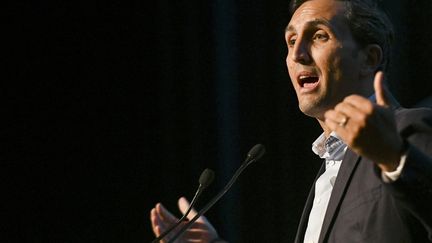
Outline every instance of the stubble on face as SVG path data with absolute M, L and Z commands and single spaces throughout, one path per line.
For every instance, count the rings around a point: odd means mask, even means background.
M 326 82 L 326 85 L 322 85 L 318 86 L 316 92 L 309 94 L 297 94 L 299 103 L 299 108 L 301 112 L 308 116 L 316 118 L 321 119 L 323 112 L 334 107 L 334 103 L 338 102 L 340 101 L 333 98 L 331 98 L 336 96 L 335 92 L 337 92 L 333 87 L 332 83 L 337 81 L 341 79 L 342 75 L 339 69 L 334 67 L 339 65 L 340 61 L 338 56 L 335 56 L 334 62 L 328 65 L 326 69 L 322 71 L 322 83 Z
M 296 44 L 300 44 L 300 40 L 307 48 L 307 53 L 310 57 L 311 61 L 307 63 L 300 62 L 293 57 L 291 51 L 295 52 L 295 45 L 290 48 L 287 58 L 287 64 L 290 76 L 297 94 L 300 110 L 306 115 L 320 119 L 323 119 L 323 115 L 325 111 L 332 108 L 348 94 L 354 92 L 356 84 L 358 68 L 358 64 L 357 59 L 358 49 L 352 36 L 345 18 L 343 17 L 346 7 L 342 2 L 323 0 L 312 0 L 305 3 L 297 9 L 292 18 L 288 27 L 292 29 L 296 40 Z M 319 75 L 319 81 L 317 87 L 309 92 L 305 92 L 298 81 L 298 73 L 304 70 L 312 70 Z M 310 32 L 320 33 L 324 32 L 329 37 L 325 42 L 312 40 Z M 308 24 L 317 20 L 323 19 L 323 22 L 328 22 L 328 25 L 320 25 L 309 27 Z M 286 34 L 288 44 L 292 34 L 289 30 Z

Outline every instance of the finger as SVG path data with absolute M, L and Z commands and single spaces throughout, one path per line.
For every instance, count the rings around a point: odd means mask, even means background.
M 360 121 L 364 119 L 364 115 L 369 113 L 372 112 L 367 109 L 373 109 L 373 105 L 370 101 L 366 100 L 362 100 L 363 105 L 362 110 L 354 106 L 348 102 L 343 102 L 338 104 L 335 108 L 336 114 L 335 113 L 336 118 L 335 122 L 342 122 L 343 118 L 345 117 L 350 120 L 355 121 Z M 330 119 L 332 114 L 333 113 L 328 113 Z
M 326 118 L 325 122 L 326 126 L 332 131 L 336 133 L 341 139 L 345 141 L 346 133 L 347 133 L 346 129 L 342 126 L 340 126 L 338 122 L 335 122 L 331 120 L 327 120 Z
M 153 229 L 153 231 L 156 237 L 159 237 L 162 233 L 161 227 L 157 226 L 156 225 Z
M 175 223 L 178 219 L 177 217 L 176 217 L 170 212 L 160 203 L 159 202 L 156 206 L 156 212 L 159 216 L 161 220 L 165 221 L 166 223 L 171 224 Z
M 187 210 L 189 206 L 190 205 L 188 200 L 184 197 L 182 197 L 178 200 L 178 204 L 180 211 L 184 214 Z M 206 217 L 204 216 L 200 216 L 197 220 L 196 222 L 198 223 L 209 224 L 209 223 Z M 198 213 L 193 207 L 192 209 L 188 216 L 186 217 L 190 220 L 194 218 Z
M 150 212 L 150 220 L 153 232 L 156 234 L 156 233 L 155 229 L 157 225 L 156 218 L 156 214 L 155 210 L 156 211 L 154 207 Z
M 178 201 L 178 206 L 183 215 L 186 213 L 190 205 L 189 201 L 184 197 L 180 197 Z M 197 211 L 196 210 L 192 208 L 192 209 L 187 217 L 190 220 L 196 216 L 197 215 Z
M 378 71 L 375 76 L 374 83 L 374 87 L 376 98 L 377 104 L 381 106 L 386 106 L 386 107 L 391 105 L 391 101 L 390 98 L 389 93 L 384 84 L 384 75 L 382 71 Z
M 346 125 L 345 123 L 345 126 L 341 126 L 341 124 L 343 117 L 338 112 L 333 110 L 330 110 L 325 113 L 325 125 L 332 131 L 333 131 L 339 136 L 343 139 L 346 135 L 348 131 L 345 127 Z
M 173 223 L 163 219 L 159 213 L 158 214 L 156 207 L 155 209 L 152 213 L 151 218 L 152 227 L 155 234 L 158 236 L 163 232 L 165 231 L 175 223 Z
M 328 110 L 324 115 L 325 119 L 333 122 L 338 124 L 343 122 L 348 116 L 341 112 L 334 110 Z
M 159 225 L 160 223 L 158 219 L 157 213 L 155 208 L 153 208 L 150 213 L 150 219 L 153 231 L 157 238 L 161 233 L 160 227 Z
M 368 99 L 364 97 L 357 95 L 350 95 L 343 100 L 343 103 L 347 104 L 353 107 L 359 111 L 366 114 L 370 113 L 373 109 L 374 108 L 374 104 Z M 337 108 L 336 106 L 335 109 Z

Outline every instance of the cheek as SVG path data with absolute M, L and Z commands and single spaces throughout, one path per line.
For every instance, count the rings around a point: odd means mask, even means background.
M 360 82 L 355 82 L 358 72 L 358 68 L 355 64 L 355 59 L 351 56 L 351 53 L 348 54 L 345 49 L 345 51 L 334 52 L 330 59 L 329 58 L 327 66 L 328 68 L 327 73 L 328 77 L 327 79 L 328 83 L 327 87 L 333 95 L 341 95 L 345 94 L 349 91 L 350 92 L 354 91 L 359 87 L 355 86 Z
M 340 58 L 335 58 L 332 64 L 333 73 L 335 73 L 333 75 L 336 80 L 338 80 L 345 79 L 341 81 L 349 82 L 347 81 L 352 80 L 357 76 L 358 71 L 358 67 L 352 57 L 342 56 L 338 57 Z
M 341 73 L 343 68 L 341 68 L 343 64 L 340 57 L 337 56 L 336 55 L 328 65 L 328 72 L 332 77 L 334 79 L 339 80 L 341 77 L 342 73 Z
M 290 57 L 288 53 L 286 57 L 286 58 L 285 62 L 286 60 L 286 64 L 288 68 L 289 70 L 291 65 L 292 65 L 290 61 Z
M 294 70 L 295 70 L 294 68 L 295 64 L 294 66 L 293 62 L 290 62 L 288 57 L 287 56 L 286 63 L 287 67 L 289 76 L 292 81 L 294 77 L 294 72 L 295 74 Z
M 342 53 L 337 49 L 333 49 L 335 50 L 329 50 L 327 54 L 325 59 L 324 57 L 321 61 L 321 65 L 323 73 L 325 73 L 329 78 L 333 80 L 337 80 L 340 79 L 342 73 L 341 72 L 343 68 L 342 68 L 344 64 L 343 58 L 341 58 Z

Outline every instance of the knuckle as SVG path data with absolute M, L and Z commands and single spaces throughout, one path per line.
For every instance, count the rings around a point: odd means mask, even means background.
M 351 101 L 354 97 L 354 95 L 350 95 L 344 98 L 345 103 L 346 102 L 347 102 Z
M 371 102 L 367 102 L 365 105 L 365 110 L 366 114 L 371 115 L 374 113 L 374 106 Z
M 358 120 L 358 124 L 364 126 L 364 125 L 368 119 L 369 114 L 365 113 L 361 113 L 360 115 L 359 113 Z
M 353 127 L 353 134 L 355 135 L 355 139 L 356 139 L 360 136 L 362 132 L 364 127 L 364 123 L 359 123 L 358 125 Z
M 339 103 L 336 105 L 334 109 L 337 111 L 339 111 L 341 108 L 343 104 L 342 102 L 340 103 Z
M 347 142 L 352 146 L 356 147 L 357 145 L 358 147 L 361 142 L 362 134 L 364 131 L 365 127 L 365 123 L 363 122 L 357 122 L 351 126 L 351 131 L 349 135 L 347 137 Z
M 325 117 L 327 117 L 331 115 L 334 111 L 332 110 L 327 110 L 324 114 Z

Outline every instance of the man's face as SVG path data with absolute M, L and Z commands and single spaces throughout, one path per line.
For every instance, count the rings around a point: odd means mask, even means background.
M 286 61 L 290 77 L 298 98 L 300 110 L 307 115 L 322 120 L 325 111 L 332 108 L 348 95 L 358 92 L 362 85 L 359 79 L 361 66 L 364 56 L 358 47 L 352 35 L 346 20 L 343 16 L 345 9 L 344 3 L 333 0 L 312 0 L 304 3 L 296 10 L 285 32 L 285 37 L 288 48 L 288 53 Z

